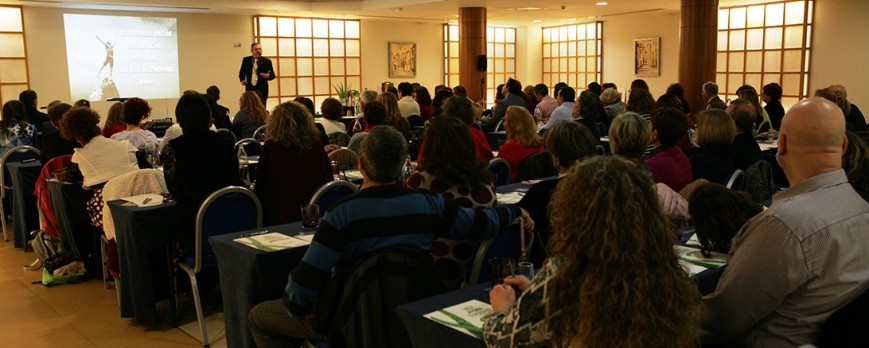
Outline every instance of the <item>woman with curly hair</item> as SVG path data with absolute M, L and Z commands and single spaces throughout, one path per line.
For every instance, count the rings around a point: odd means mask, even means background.
M 402 117 L 398 104 L 398 99 L 394 94 L 386 93 L 382 93 L 377 97 L 376 101 L 380 102 L 386 109 L 386 117 L 385 124 L 391 126 L 397 130 L 408 139 L 410 135 L 410 125 L 406 118 Z
M 123 103 L 117 102 L 112 104 L 108 112 L 107 120 L 102 130 L 103 137 L 111 138 L 111 136 L 115 134 L 123 131 L 126 129 L 126 125 L 124 121 Z
M 548 244 L 552 256 L 532 281 L 522 276 L 505 278 L 504 284 L 493 286 L 490 298 L 495 315 L 483 324 L 483 337 L 488 346 L 558 347 L 569 346 L 594 347 L 696 347 L 700 335 L 703 311 L 699 295 L 694 284 L 680 265 L 672 247 L 674 240 L 669 220 L 661 211 L 651 180 L 634 165 L 614 157 L 596 157 L 584 161 L 567 172 L 553 197 L 551 218 L 554 234 Z M 522 295 L 518 299 L 513 287 L 518 287 Z
M 238 139 L 251 138 L 256 130 L 260 127 L 265 124 L 268 116 L 268 112 L 265 107 L 260 98 L 258 92 L 254 91 L 245 91 L 240 98 L 240 109 L 236 114 L 232 121 L 233 131 Z
M 527 109 L 517 106 L 510 106 L 507 110 L 503 124 L 505 128 L 506 136 L 506 142 L 499 149 L 498 157 L 503 158 L 510 164 L 511 172 L 511 182 L 515 182 L 519 174 L 522 162 L 531 155 L 543 150 L 543 140 L 537 132 L 536 125 L 533 118 Z
M 286 102 L 277 106 L 270 117 L 266 133 L 266 140 L 261 153 L 257 173 L 257 180 L 254 191 L 260 199 L 263 209 L 263 222 L 267 225 L 282 224 L 301 220 L 299 206 L 305 204 L 313 192 L 326 183 L 332 180 L 332 174 L 330 162 L 319 139 L 319 133 L 315 126 L 314 120 L 304 105 L 294 102 Z
M 147 154 L 154 156 L 158 156 L 158 141 L 156 135 L 152 132 L 141 127 L 141 122 L 146 118 L 150 116 L 151 108 L 146 100 L 139 98 L 132 98 L 125 101 L 123 105 L 124 121 L 126 125 L 124 130 L 111 136 L 111 139 L 122 141 L 126 140 Z
M 631 89 L 626 107 L 627 111 L 635 112 L 641 115 L 646 116 L 652 112 L 655 108 L 655 100 L 648 90 L 642 89 Z
M 689 198 L 689 211 L 694 218 L 695 232 L 701 245 L 701 253 L 707 257 L 711 257 L 711 252 L 726 253 L 730 251 L 731 241 L 741 227 L 747 221 L 764 210 L 760 204 L 752 202 L 751 198 L 746 192 L 730 190 L 720 184 L 708 183 L 697 187 Z
M 423 142 L 426 152 L 426 165 L 425 169 L 410 176 L 406 181 L 407 187 L 427 189 L 453 201 L 462 207 L 475 208 L 496 206 L 496 195 L 491 174 L 484 163 L 476 159 L 473 140 L 467 126 L 456 117 L 438 117 L 433 120 L 426 132 Z M 437 238 L 433 241 L 432 254 L 436 270 L 450 289 L 457 289 L 462 282 L 467 263 L 473 255 L 464 251 L 471 250 L 475 240 L 457 240 Z

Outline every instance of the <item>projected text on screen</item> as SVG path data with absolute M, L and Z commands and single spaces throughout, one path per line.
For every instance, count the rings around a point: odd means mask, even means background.
M 178 97 L 179 91 L 178 66 L 177 23 L 176 18 L 137 17 L 64 14 L 65 32 L 71 95 L 71 100 L 84 99 L 94 101 L 117 97 L 137 97 L 149 99 Z

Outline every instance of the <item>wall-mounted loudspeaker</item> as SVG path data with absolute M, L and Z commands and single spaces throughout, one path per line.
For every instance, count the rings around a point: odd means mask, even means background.
M 477 65 L 477 70 L 483 72 L 487 71 L 487 59 L 486 55 L 478 55 L 477 60 L 476 67 Z

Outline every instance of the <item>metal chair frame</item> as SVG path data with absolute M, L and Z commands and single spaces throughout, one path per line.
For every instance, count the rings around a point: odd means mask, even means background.
M 36 158 L 40 156 L 40 151 L 34 147 L 24 145 L 15 147 L 4 153 L 0 159 L 0 225 L 2 225 L 4 242 L 8 242 L 8 235 L 5 208 L 4 203 L 6 196 L 7 183 L 5 182 L 6 164 L 8 159 L 12 154 L 21 153 L 32 152 L 36 154 Z

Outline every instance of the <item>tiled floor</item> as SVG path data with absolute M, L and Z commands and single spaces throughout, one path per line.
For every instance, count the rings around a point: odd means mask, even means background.
M 5 243 L 0 240 L 0 347 L 122 347 L 126 348 L 141 347 L 196 347 L 202 345 L 196 339 L 164 322 L 151 326 L 138 325 L 133 320 L 120 317 L 115 289 L 103 289 L 102 282 L 92 280 L 78 284 L 57 286 L 49 288 L 30 282 L 41 279 L 41 272 L 24 270 L 23 266 L 36 258 L 32 251 L 26 253 L 14 248 L 11 240 Z M 216 337 L 220 340 L 212 344 L 213 347 L 225 346 L 222 327 L 222 314 L 210 317 L 219 321 L 210 326 L 209 336 Z M 199 336 L 192 307 L 186 307 L 187 317 L 192 316 L 183 327 Z

